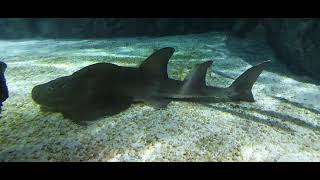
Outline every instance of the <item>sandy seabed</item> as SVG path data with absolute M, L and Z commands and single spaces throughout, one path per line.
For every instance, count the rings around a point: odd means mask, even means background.
M 7 82 L 10 92 L 10 98 L 5 101 L 0 121 L 0 161 L 320 161 L 320 86 L 307 78 L 291 74 L 284 66 L 276 61 L 271 50 L 264 41 L 254 36 L 241 40 L 229 37 L 223 33 L 211 33 L 161 37 L 117 38 L 94 40 L 69 40 L 39 39 L 12 41 L 0 41 L 0 55 L 8 66 L 6 73 Z M 114 116 L 102 118 L 83 126 L 74 123 L 68 119 L 64 119 L 60 113 L 51 113 L 41 112 L 38 105 L 31 100 L 30 92 L 34 86 L 64 75 L 68 75 L 88 65 L 98 62 L 108 62 L 125 66 L 136 66 L 155 50 L 167 46 L 177 49 L 168 66 L 169 77 L 181 79 L 186 75 L 193 65 L 208 60 L 215 61 L 207 74 L 207 84 L 215 86 L 226 87 L 245 70 L 262 61 L 271 60 L 271 64 L 260 76 L 253 89 L 256 102 L 198 104 L 185 102 L 171 102 L 166 109 L 157 110 L 143 104 L 132 105 L 129 109 Z

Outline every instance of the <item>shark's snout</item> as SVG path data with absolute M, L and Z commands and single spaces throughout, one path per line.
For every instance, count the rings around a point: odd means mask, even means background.
M 50 87 L 49 88 L 45 85 L 38 85 L 36 86 L 32 89 L 31 96 L 32 94 L 32 99 L 37 103 L 41 105 L 49 105 L 50 102 L 49 99 L 52 99 L 52 92 L 49 91 L 52 91 Z
M 38 85 L 33 88 L 31 92 L 31 96 L 34 102 L 38 104 L 43 108 L 48 109 L 55 109 L 58 107 L 63 107 L 68 105 L 68 104 L 71 100 L 73 96 L 72 95 L 73 91 L 65 83 L 64 79 L 60 78 L 61 79 L 56 80 L 46 83 Z
M 47 87 L 44 85 L 36 85 L 32 90 L 31 95 L 34 102 L 40 105 L 40 109 L 46 111 L 52 111 L 54 110 L 56 106 L 55 104 L 57 103 L 55 98 L 52 98 L 52 96 L 50 94 L 48 87 Z
M 32 98 L 35 102 L 40 104 L 41 102 L 41 98 L 42 100 L 41 96 L 41 92 L 40 94 L 41 87 L 39 86 L 35 86 L 32 90 L 32 94 L 31 92 Z

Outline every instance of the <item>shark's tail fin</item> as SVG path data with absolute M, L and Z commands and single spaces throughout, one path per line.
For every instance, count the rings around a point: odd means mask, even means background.
M 251 90 L 258 77 L 262 72 L 266 66 L 270 61 L 266 61 L 252 67 L 239 76 L 231 85 L 229 88 L 233 90 L 236 94 L 237 95 L 233 96 L 233 100 L 244 101 L 253 102 L 254 100 L 254 98 Z

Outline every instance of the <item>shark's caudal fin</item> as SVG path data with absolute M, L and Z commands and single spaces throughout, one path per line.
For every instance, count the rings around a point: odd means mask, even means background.
M 193 90 L 198 90 L 206 86 L 206 82 L 205 78 L 206 78 L 207 69 L 212 65 L 213 61 L 206 61 L 206 62 L 199 64 L 195 65 L 190 72 L 185 78 L 184 80 L 184 84 L 181 91 L 182 94 L 187 94 L 192 93 Z
M 253 94 L 252 94 L 251 90 L 253 85 L 256 81 L 258 77 L 262 72 L 266 66 L 266 65 L 270 63 L 270 61 L 266 61 L 252 67 L 239 76 L 231 85 L 229 88 L 236 92 L 238 94 L 233 97 L 233 100 L 246 101 L 253 102 L 254 100 Z
M 173 54 L 175 50 L 175 49 L 170 47 L 166 47 L 159 50 L 150 55 L 140 66 L 139 68 L 145 72 L 155 77 L 163 78 L 166 79 L 168 78 L 167 69 L 167 65 L 169 60 Z

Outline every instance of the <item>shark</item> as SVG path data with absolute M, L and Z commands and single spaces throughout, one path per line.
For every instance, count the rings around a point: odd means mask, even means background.
M 96 63 L 85 67 L 69 75 L 57 78 L 43 84 L 36 85 L 32 90 L 31 95 L 34 102 L 40 105 L 41 111 L 54 112 L 60 112 L 64 117 L 78 122 L 81 121 L 94 120 L 103 116 L 111 116 L 119 113 L 127 109 L 134 103 L 144 103 L 157 109 L 166 108 L 171 101 L 189 101 L 202 103 L 211 102 L 232 102 L 236 101 L 255 102 L 252 92 L 252 88 L 257 79 L 270 61 L 265 61 L 251 67 L 233 81 L 231 85 L 227 87 L 219 87 L 211 86 L 206 84 L 206 76 L 208 69 L 212 64 L 212 60 L 206 61 L 195 65 L 183 80 L 177 80 L 169 77 L 167 70 L 168 62 L 176 50 L 171 47 L 165 47 L 154 52 L 137 67 L 132 67 L 120 66 L 110 63 Z

